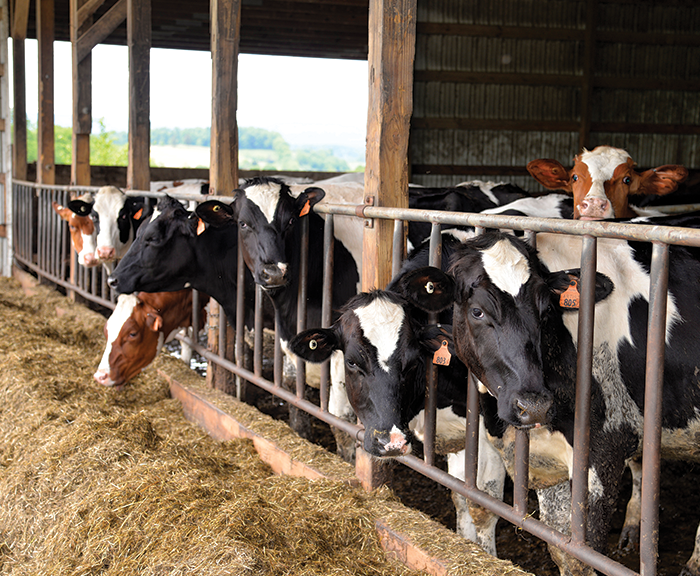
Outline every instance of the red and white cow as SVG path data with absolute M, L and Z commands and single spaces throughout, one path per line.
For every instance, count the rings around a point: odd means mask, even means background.
M 62 219 L 68 223 L 71 239 L 72 246 L 78 255 L 78 261 L 80 265 L 87 267 L 91 267 L 96 265 L 100 262 L 95 258 L 95 229 L 93 221 L 90 215 L 92 200 L 91 194 L 80 196 L 80 200 L 82 208 L 78 208 L 77 212 L 69 207 L 61 206 L 56 201 L 52 202 L 52 206 L 54 210 Z
M 679 184 L 687 178 L 689 170 L 679 165 L 665 165 L 639 173 L 635 169 L 635 163 L 627 151 L 609 146 L 599 146 L 590 151 L 585 150 L 574 158 L 574 167 L 569 171 L 555 159 L 538 159 L 528 163 L 527 168 L 531 175 L 547 189 L 565 191 L 574 195 L 574 219 L 595 220 L 618 218 L 630 218 L 642 215 L 652 215 L 649 211 L 629 206 L 629 195 L 665 195 L 675 191 Z
M 191 326 L 192 316 L 192 289 L 186 289 L 172 292 L 125 294 L 119 295 L 115 309 L 105 325 L 105 333 L 107 344 L 100 363 L 94 377 L 97 382 L 103 385 L 120 389 L 129 381 L 152 362 L 164 344 L 173 339 L 179 330 Z M 200 330 L 203 326 L 206 318 L 204 307 L 208 301 L 208 297 L 200 293 Z

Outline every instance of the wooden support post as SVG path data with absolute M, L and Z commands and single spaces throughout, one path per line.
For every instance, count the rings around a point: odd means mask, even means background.
M 210 192 L 219 195 L 231 195 L 238 183 L 238 133 L 236 117 L 237 101 L 237 64 L 238 60 L 241 0 L 211 0 L 212 97 L 211 155 L 210 160 Z
M 90 166 L 90 135 L 92 127 L 91 68 L 91 55 L 89 54 L 81 60 L 78 54 L 78 40 L 80 36 L 92 24 L 92 18 L 88 17 L 85 21 L 81 22 L 78 17 L 80 8 L 85 4 L 87 0 L 70 0 L 70 26 L 72 49 L 72 83 L 73 105 L 72 152 L 71 177 L 71 183 L 78 185 L 90 185 L 91 181 Z
M 231 195 L 238 182 L 238 134 L 236 118 L 237 98 L 237 69 L 239 42 L 241 0 L 210 0 L 211 22 L 212 90 L 212 111 L 210 173 L 210 193 L 218 195 Z M 228 392 L 235 389 L 235 377 L 209 362 L 207 373 L 207 381 L 210 386 Z M 219 350 L 218 320 L 214 315 L 210 315 L 209 345 L 215 352 Z M 234 359 L 234 339 L 233 332 L 229 327 L 226 334 L 226 349 L 218 352 L 230 360 Z M 218 304 L 210 302 L 210 307 L 214 304 L 218 309 Z M 229 319 L 230 324 L 234 324 L 234 319 Z
M 25 45 L 29 8 L 29 0 L 15 0 L 13 7 L 12 35 L 13 39 L 13 81 L 14 103 L 14 122 L 13 126 L 14 138 L 12 163 L 13 167 L 13 178 L 21 180 L 27 180 L 27 129 L 26 106 L 26 76 Z
M 151 1 L 127 0 L 127 40 L 129 59 L 129 144 L 127 176 L 127 189 L 150 190 L 150 76 L 149 72 L 151 40 Z
M 412 107 L 413 77 L 416 31 L 416 0 L 369 0 L 369 95 L 365 185 L 365 203 L 382 206 L 408 207 L 408 144 Z M 368 222 L 363 235 L 362 289 L 384 288 L 391 278 L 392 261 L 393 220 L 376 220 Z M 376 465 L 364 466 L 367 457 L 359 448 L 357 473 L 364 487 L 371 489 L 382 481 L 382 475 Z
M 38 130 L 37 181 L 41 183 L 50 184 L 55 184 L 55 155 L 54 132 L 54 84 L 53 45 L 55 33 L 54 18 L 54 0 L 37 0 L 37 28 L 39 59 L 38 65 L 39 107 Z
M 13 156 L 13 178 L 26 181 L 27 177 L 27 128 L 26 105 L 26 76 L 25 53 L 25 39 L 15 39 L 13 41 L 13 78 L 14 100 L 14 120 L 13 129 L 14 133 Z

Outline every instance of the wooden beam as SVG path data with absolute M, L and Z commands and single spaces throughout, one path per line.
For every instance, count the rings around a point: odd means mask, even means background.
M 414 73 L 416 82 L 443 82 L 512 85 L 519 85 L 538 86 L 542 85 L 579 87 L 582 83 L 582 76 L 568 75 L 513 73 L 479 72 L 457 71 L 438 71 L 418 70 Z
M 105 40 L 127 17 L 127 0 L 119 0 L 116 4 L 95 23 L 82 32 L 78 39 L 77 56 L 80 61 L 86 57 L 96 45 Z
M 237 105 L 237 68 L 240 32 L 241 12 L 241 0 L 210 0 L 211 33 L 212 81 L 212 107 L 210 173 L 210 194 L 231 195 L 238 184 L 238 134 L 236 113 Z M 213 388 L 224 390 L 235 389 L 235 380 L 229 372 L 210 362 L 207 371 L 207 382 Z M 225 351 L 219 351 L 219 336 L 220 324 L 217 317 L 210 315 L 208 344 L 212 350 L 218 351 L 228 359 L 233 360 L 235 356 L 235 347 L 227 346 Z M 229 320 L 224 341 L 231 346 L 235 341 L 233 331 L 228 329 L 229 325 L 234 324 L 234 319 Z M 223 314 L 223 309 L 216 303 L 210 303 L 210 309 L 213 304 L 219 314 Z
M 82 3 L 78 9 L 76 16 L 77 16 L 76 24 L 78 28 L 81 28 L 90 18 L 90 22 L 92 22 L 91 18 L 95 12 L 104 4 L 106 0 L 87 0 Z
M 150 190 L 150 169 L 149 165 L 150 147 L 150 76 L 149 72 L 151 39 L 151 1 L 127 0 L 127 40 L 129 59 L 129 142 L 127 177 L 127 189 Z
M 14 40 L 22 40 L 26 39 L 29 11 L 30 0 L 15 0 L 13 8 L 14 16 L 12 26 L 12 36 Z
M 212 95 L 211 155 L 210 170 L 210 192 L 214 194 L 229 195 L 238 185 L 238 134 L 236 114 L 237 104 L 237 67 L 240 32 L 241 0 L 212 0 L 210 4 L 211 8 Z
M 80 58 L 79 52 L 78 39 L 83 31 L 91 26 L 91 16 L 81 20 L 79 16 L 81 8 L 86 4 L 85 0 L 70 0 L 72 64 L 72 97 L 73 107 L 71 183 L 77 185 L 91 185 L 90 154 L 90 135 L 92 128 L 92 90 L 91 53 Z
M 14 117 L 13 128 L 14 136 L 12 164 L 14 178 L 18 180 L 27 180 L 27 129 L 26 106 L 26 74 L 25 51 L 25 40 L 13 38 L 13 80 L 14 102 Z
M 365 204 L 408 208 L 408 141 L 412 111 L 413 77 L 415 54 L 417 0 L 369 0 L 369 91 L 365 181 Z M 393 220 L 377 219 L 368 223 L 364 230 L 361 286 L 364 291 L 374 288 L 384 288 L 391 278 L 392 262 Z M 365 458 L 361 448 L 356 455 L 357 471 L 365 488 L 372 489 L 383 480 L 381 471 Z
M 39 101 L 37 171 L 37 183 L 55 184 L 55 154 L 54 131 L 54 65 L 53 61 L 54 23 L 54 0 L 38 0 L 37 5 L 38 57 L 39 57 L 38 70 Z

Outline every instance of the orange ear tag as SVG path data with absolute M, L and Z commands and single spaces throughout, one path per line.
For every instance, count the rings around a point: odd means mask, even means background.
M 434 354 L 433 360 L 433 364 L 445 366 L 449 365 L 451 358 L 451 354 L 448 349 L 448 344 L 447 340 L 443 340 L 441 346 Z
M 205 230 L 206 228 L 205 224 L 202 219 L 199 219 L 198 222 L 196 234 L 198 235 L 202 234 Z
M 307 200 L 305 204 L 299 214 L 299 218 L 300 217 L 304 216 L 309 213 L 310 209 L 310 202 L 307 198 Z
M 560 295 L 560 305 L 562 308 L 573 309 L 579 309 L 579 304 L 580 294 L 578 288 L 578 279 L 572 279 L 569 285 L 565 291 Z
M 140 208 L 134 215 L 134 219 L 139 220 L 140 220 L 143 214 L 143 208 Z

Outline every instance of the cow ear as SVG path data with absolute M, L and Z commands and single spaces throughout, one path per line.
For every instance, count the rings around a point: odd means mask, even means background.
M 440 269 L 433 267 L 423 267 L 407 273 L 398 279 L 395 287 L 410 303 L 427 312 L 440 312 L 452 305 L 454 298 L 454 280 Z
M 296 355 L 312 363 L 320 363 L 328 359 L 335 350 L 340 350 L 340 342 L 333 329 L 324 329 L 318 328 L 304 331 L 298 334 L 291 339 L 289 343 L 290 350 Z
M 52 201 L 52 206 L 54 211 L 64 220 L 68 221 L 68 220 L 70 216 L 65 212 L 70 212 L 67 208 L 61 205 L 54 201 Z
M 551 159 L 540 159 L 531 161 L 527 165 L 527 170 L 536 181 L 546 188 L 552 190 L 562 190 L 571 193 L 572 189 L 569 173 L 558 161 Z
M 442 347 L 444 342 L 447 342 L 447 348 L 452 356 L 455 354 L 452 332 L 452 325 L 444 324 L 428 324 L 422 326 L 417 330 L 417 334 L 420 345 L 429 353 L 434 353 Z
M 90 203 L 82 200 L 76 199 L 69 201 L 67 206 L 71 211 L 80 216 L 87 216 L 91 213 L 94 203 Z
M 300 194 L 296 200 L 296 210 L 299 217 L 305 216 L 313 207 L 325 197 L 325 191 L 320 188 L 310 187 Z
M 236 221 L 232 206 L 216 200 L 209 200 L 198 205 L 195 211 L 196 215 L 206 223 L 216 227 L 222 227 L 230 225 Z
M 688 171 L 684 166 L 678 165 L 665 165 L 660 167 L 643 172 L 639 174 L 639 178 L 635 179 L 631 192 L 635 194 L 646 195 L 650 194 L 657 195 L 663 195 L 668 194 L 676 190 L 679 184 L 685 180 L 688 175 Z
M 154 312 L 149 312 L 146 316 L 146 323 L 149 329 L 155 332 L 162 330 L 163 321 L 162 316 Z
M 579 287 L 581 275 L 580 268 L 552 273 L 547 279 L 547 283 L 553 293 L 560 296 L 560 304 L 563 308 L 578 309 L 580 296 Z M 596 271 L 595 288 L 595 303 L 599 302 L 607 298 L 614 291 L 614 285 L 608 276 Z

